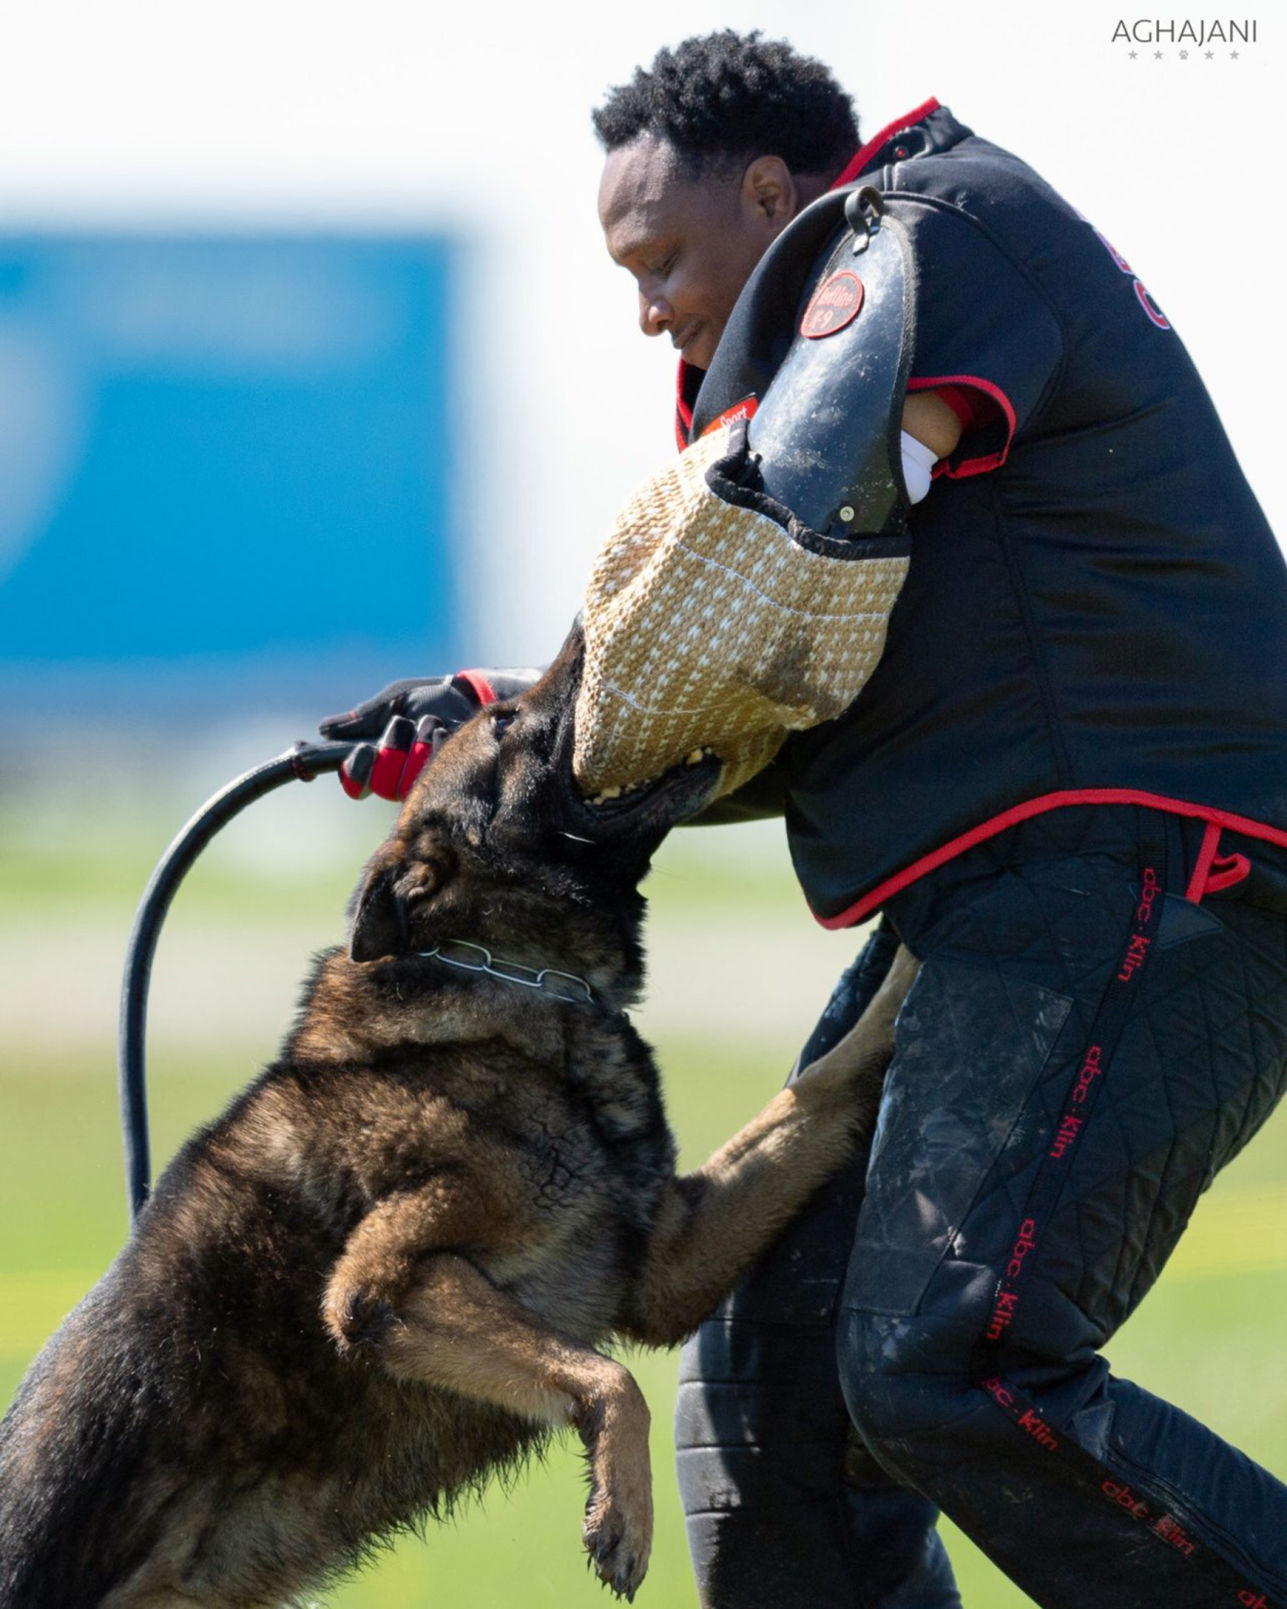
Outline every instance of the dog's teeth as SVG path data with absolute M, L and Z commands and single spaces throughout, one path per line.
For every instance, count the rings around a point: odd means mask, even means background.
M 707 752 L 704 748 L 699 747 L 690 752 L 686 757 L 685 764 L 690 765 L 698 764 L 705 756 Z
M 621 796 L 622 790 L 620 786 L 613 785 L 601 791 L 596 802 L 606 802 L 617 798 Z

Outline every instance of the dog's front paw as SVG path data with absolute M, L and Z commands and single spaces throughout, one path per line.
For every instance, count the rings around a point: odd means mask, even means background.
M 590 1494 L 583 1529 L 583 1538 L 591 1566 L 601 1581 L 619 1597 L 631 1602 L 646 1573 L 651 1548 L 652 1516 L 650 1493 L 636 1494 L 633 1501 L 621 1501 L 608 1488 L 596 1487 Z

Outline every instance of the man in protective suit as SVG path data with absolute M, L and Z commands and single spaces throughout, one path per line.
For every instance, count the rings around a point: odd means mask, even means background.
M 638 281 L 641 326 L 680 348 L 679 414 L 684 471 L 644 487 L 604 552 L 628 550 L 632 585 L 653 559 L 714 566 L 709 530 L 732 531 L 738 599 L 759 594 L 755 532 L 799 565 L 885 566 L 887 614 L 847 683 L 818 591 L 776 595 L 764 665 L 730 676 L 731 696 L 765 711 L 722 813 L 783 810 L 797 873 L 816 916 L 829 928 L 884 918 L 836 992 L 801 1060 L 823 1051 L 862 1008 L 900 938 L 924 963 L 903 1010 L 871 1160 L 823 1193 L 766 1263 L 686 1347 L 677 1416 L 681 1484 L 703 1602 L 724 1609 L 863 1604 L 874 1609 L 941 1609 L 960 1602 L 933 1521 L 942 1509 L 1040 1605 L 1287 1606 L 1287 1487 L 1174 1407 L 1111 1375 L 1100 1350 L 1153 1283 L 1204 1188 L 1273 1110 L 1287 1067 L 1287 570 L 1183 346 L 1125 258 L 1027 168 L 929 101 L 860 146 L 849 103 L 825 69 L 779 44 L 724 31 L 662 52 L 595 115 L 607 156 L 599 206 L 610 251 Z M 622 631 L 594 632 L 618 592 L 592 581 L 586 615 L 589 699 L 577 716 L 619 736 L 577 760 L 586 787 L 622 785 L 692 735 L 668 729 L 694 633 L 666 633 L 664 564 L 629 618 L 651 654 L 630 659 Z M 401 684 L 326 727 L 327 735 L 384 738 L 355 757 L 347 786 L 396 793 L 443 729 L 492 694 L 496 676 L 473 672 L 433 684 Z M 641 728 L 645 759 L 619 757 Z

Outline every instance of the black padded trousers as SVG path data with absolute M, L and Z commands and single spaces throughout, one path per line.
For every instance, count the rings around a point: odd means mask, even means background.
M 861 1168 L 820 1196 L 763 1267 L 685 1349 L 677 1414 L 680 1478 L 702 1599 L 712 1609 L 946 1609 L 959 1601 L 931 1526 L 942 1508 L 1041 1606 L 1287 1609 L 1287 1488 L 1182 1412 L 1111 1374 L 1099 1351 L 1153 1283 L 1204 1188 L 1274 1109 L 1287 1075 L 1287 853 L 1226 831 L 1205 877 L 1199 864 L 1205 825 L 1132 807 L 1055 811 L 980 846 L 891 901 L 887 920 L 925 963 L 904 1008 L 864 1189 Z M 832 1016 L 857 1003 L 889 942 L 880 937 L 842 988 Z M 862 1440 L 856 1447 L 837 1402 L 843 1400 Z

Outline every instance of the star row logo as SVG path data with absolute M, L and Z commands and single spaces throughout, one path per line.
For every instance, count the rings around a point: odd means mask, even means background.
M 1190 52 L 1186 49 L 1182 49 L 1177 53 L 1180 60 L 1189 60 Z M 1158 60 L 1164 59 L 1166 53 L 1160 50 L 1152 52 L 1153 59 Z M 1235 60 L 1240 59 L 1240 52 L 1236 50 L 1231 50 L 1227 54 L 1230 59 Z M 1203 55 L 1204 60 L 1215 60 L 1215 52 L 1208 50 Z M 1129 59 L 1133 60 L 1138 59 L 1140 53 L 1134 49 L 1127 53 Z

